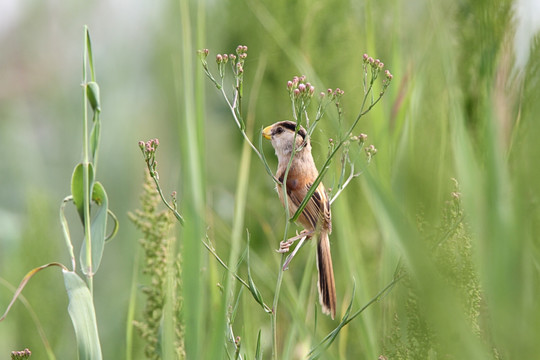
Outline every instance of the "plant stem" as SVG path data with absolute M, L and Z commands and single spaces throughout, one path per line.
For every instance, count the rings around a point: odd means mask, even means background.
M 184 219 L 176 209 L 168 203 L 168 202 L 164 197 L 162 190 L 159 184 L 159 182 L 155 174 L 151 169 L 150 165 L 148 165 L 148 168 L 150 172 L 151 176 L 154 181 L 156 185 L 156 188 L 160 196 L 162 201 L 173 214 L 183 227 L 184 223 Z
M 88 105 L 87 68 L 86 70 L 89 44 L 89 34 L 88 29 L 85 25 L 85 41 L 83 65 L 83 102 L 84 106 L 83 127 L 83 189 L 84 223 L 84 232 L 86 248 L 86 261 L 88 268 L 86 271 L 86 275 L 89 289 L 91 294 L 93 294 L 93 279 L 92 256 L 91 230 L 90 211 L 90 190 L 92 185 L 89 178 L 89 161 L 88 128 Z
M 274 298 L 272 308 L 271 324 L 272 334 L 272 359 L 278 359 L 277 354 L 277 309 L 280 291 L 283 278 L 283 265 L 286 256 L 282 255 L 279 268 L 278 277 L 274 294 Z

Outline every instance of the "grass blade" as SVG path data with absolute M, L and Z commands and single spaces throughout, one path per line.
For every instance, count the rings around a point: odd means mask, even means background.
M 89 290 L 85 283 L 76 273 L 64 270 L 63 272 L 65 285 L 69 299 L 68 311 L 73 323 L 77 342 L 78 354 L 79 360 L 101 360 L 102 356 L 93 301 Z

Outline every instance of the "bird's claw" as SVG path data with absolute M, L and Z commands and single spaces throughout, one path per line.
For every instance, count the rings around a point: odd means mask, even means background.
M 280 242 L 280 247 L 276 251 L 281 254 L 289 252 L 290 248 L 294 243 L 296 241 L 305 237 L 309 237 L 313 232 L 314 231 L 306 230 L 302 230 L 299 234 L 297 231 L 297 235 L 286 240 Z

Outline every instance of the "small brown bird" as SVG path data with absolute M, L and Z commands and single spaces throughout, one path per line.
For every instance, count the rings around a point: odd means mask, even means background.
M 296 123 L 291 121 L 280 121 L 263 129 L 263 136 L 271 141 L 278 159 L 278 165 L 276 177 L 282 184 L 294 145 L 297 150 L 292 161 L 286 180 L 286 189 L 289 211 L 291 216 L 296 212 L 316 178 L 318 174 L 311 152 L 311 146 L 305 129 L 300 126 L 295 139 Z M 324 186 L 321 182 L 297 220 L 306 229 L 296 239 L 302 236 L 318 238 L 317 249 L 318 282 L 319 298 L 323 313 L 328 314 L 334 319 L 336 312 L 336 292 L 330 248 L 329 235 L 331 231 L 331 217 L 330 204 Z M 280 200 L 284 206 L 283 192 L 281 184 L 278 184 L 278 192 Z M 289 246 L 293 242 L 285 243 L 285 247 Z

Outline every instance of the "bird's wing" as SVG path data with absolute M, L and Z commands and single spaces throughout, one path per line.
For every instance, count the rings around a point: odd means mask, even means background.
M 331 215 L 329 201 L 322 183 L 321 182 L 306 205 L 302 213 L 313 229 L 315 229 L 320 226 L 331 231 Z M 308 183 L 296 188 L 294 183 L 287 181 L 287 193 L 296 210 L 298 208 L 311 187 L 313 183 Z

